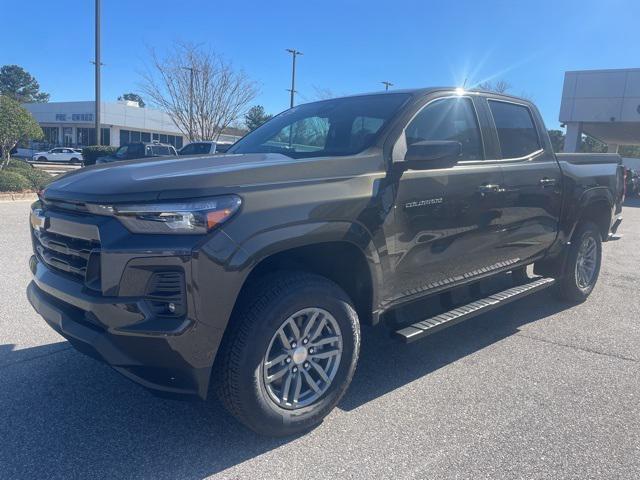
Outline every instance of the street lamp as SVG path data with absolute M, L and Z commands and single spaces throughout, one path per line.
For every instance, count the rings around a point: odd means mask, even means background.
M 303 53 L 294 49 L 286 49 L 286 51 L 292 54 L 292 77 L 290 93 L 290 107 L 293 108 L 294 104 L 295 86 L 296 61 L 297 55 L 303 55 Z
M 381 82 L 384 86 L 385 84 L 385 91 L 388 91 L 390 86 L 393 86 L 394 84 L 388 81 L 383 81 Z

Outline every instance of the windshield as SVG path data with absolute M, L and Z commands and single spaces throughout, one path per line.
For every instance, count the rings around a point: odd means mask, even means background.
M 115 156 L 115 157 L 120 158 L 125 158 L 128 150 L 128 146 L 126 145 L 121 147 L 116 151 Z
M 279 153 L 295 158 L 326 156 L 340 156 L 356 154 L 371 146 L 376 139 L 378 133 L 409 98 L 410 94 L 386 94 L 350 97 L 324 101 L 301 105 L 286 111 L 266 123 L 237 142 L 228 152 L 233 153 Z

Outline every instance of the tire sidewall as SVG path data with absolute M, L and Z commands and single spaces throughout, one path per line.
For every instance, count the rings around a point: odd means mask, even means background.
M 343 395 L 351 380 L 358 357 L 360 341 L 357 316 L 347 296 L 337 287 L 328 282 L 326 285 L 306 285 L 292 290 L 267 306 L 263 313 L 264 321 L 255 326 L 254 338 L 256 339 L 246 351 L 243 359 L 240 377 L 243 386 L 240 400 L 254 427 L 259 424 L 265 433 L 289 434 L 311 428 L 322 420 L 334 407 Z M 343 348 L 340 364 L 330 387 L 320 399 L 308 406 L 293 410 L 285 409 L 275 404 L 267 392 L 263 376 L 262 362 L 273 335 L 286 319 L 301 310 L 314 307 L 321 308 L 329 312 L 335 319 L 341 331 Z
M 585 300 L 591 294 L 597 283 L 600 271 L 602 256 L 602 244 L 600 234 L 597 228 L 594 224 L 588 223 L 579 228 L 572 242 L 572 247 L 570 253 L 565 280 L 568 293 L 577 300 Z M 591 284 L 586 288 L 579 287 L 578 282 L 576 268 L 577 261 L 581 245 L 588 236 L 592 237 L 596 243 L 597 254 L 596 263 L 596 270 Z

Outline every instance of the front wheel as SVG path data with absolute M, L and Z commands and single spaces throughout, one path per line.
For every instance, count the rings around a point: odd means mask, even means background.
M 595 224 L 588 222 L 578 226 L 573 236 L 567 258 L 563 275 L 559 280 L 557 292 L 560 299 L 576 302 L 582 302 L 590 295 L 596 284 L 600 271 L 602 252 L 602 242 L 600 232 Z
M 258 433 L 273 436 L 289 435 L 305 431 L 317 425 L 336 405 L 350 384 L 356 365 L 359 352 L 360 338 L 358 317 L 348 296 L 339 286 L 327 279 L 313 274 L 292 272 L 267 276 L 247 291 L 239 301 L 244 303 L 233 316 L 216 361 L 214 384 L 225 407 L 244 424 Z

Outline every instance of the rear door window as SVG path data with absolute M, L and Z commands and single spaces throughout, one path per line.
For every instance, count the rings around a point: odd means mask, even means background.
M 518 158 L 527 156 L 541 149 L 539 139 L 533 118 L 528 107 L 517 104 L 494 100 L 489 100 L 489 105 L 497 131 L 499 141 L 501 146 L 502 158 Z

